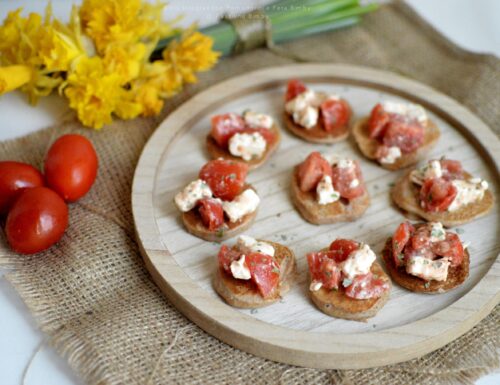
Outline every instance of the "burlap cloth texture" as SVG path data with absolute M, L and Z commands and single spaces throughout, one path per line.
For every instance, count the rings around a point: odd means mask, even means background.
M 168 101 L 165 109 L 159 118 L 116 122 L 99 132 L 84 129 L 73 119 L 29 136 L 0 144 L 0 157 L 40 165 L 49 142 L 61 132 L 80 132 L 92 139 L 100 158 L 99 176 L 91 192 L 79 202 L 71 205 L 70 226 L 59 245 L 41 254 L 20 258 L 3 245 L 0 250 L 0 265 L 13 270 L 6 276 L 26 304 L 50 342 L 88 384 L 312 384 L 467 384 L 499 367 L 499 341 L 500 307 L 496 307 L 492 313 L 471 331 L 436 352 L 405 363 L 369 370 L 345 371 L 303 369 L 273 362 L 236 350 L 205 333 L 180 314 L 166 299 L 152 281 L 142 262 L 135 240 L 130 198 L 134 170 L 144 144 L 157 126 L 173 109 L 199 91 L 226 78 L 263 67 L 288 64 L 292 61 L 263 48 L 232 58 L 222 60 L 214 70 L 202 75 L 199 83 L 186 89 L 177 97 Z M 307 38 L 285 45 L 290 52 L 312 61 L 356 64 L 397 71 L 436 88 L 464 104 L 498 132 L 500 128 L 500 60 L 492 56 L 468 53 L 450 43 L 403 4 L 397 3 L 368 16 L 356 27 Z

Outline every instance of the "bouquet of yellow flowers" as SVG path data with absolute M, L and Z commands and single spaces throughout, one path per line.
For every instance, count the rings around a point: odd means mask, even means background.
M 212 50 L 213 39 L 193 29 L 181 30 L 175 27 L 175 21 L 166 22 L 162 20 L 163 3 L 151 4 L 141 0 L 83 0 L 81 7 L 73 6 L 69 23 L 63 23 L 54 18 L 49 4 L 44 16 L 33 13 L 23 18 L 20 9 L 9 13 L 0 29 L 0 94 L 19 89 L 27 94 L 31 103 L 36 103 L 39 97 L 48 95 L 55 90 L 68 98 L 70 107 L 76 111 L 79 120 L 86 126 L 98 129 L 112 121 L 113 116 L 125 119 L 159 114 L 165 99 L 179 92 L 184 84 L 196 82 L 196 73 L 210 69 L 217 61 L 219 53 Z M 160 40 L 170 41 L 157 60 L 150 60 Z

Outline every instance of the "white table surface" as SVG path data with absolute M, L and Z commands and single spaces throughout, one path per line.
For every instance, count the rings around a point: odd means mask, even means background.
M 439 30 L 452 40 L 463 47 L 471 51 L 493 53 L 500 57 L 500 25 L 498 18 L 500 14 L 500 0 L 407 0 L 430 22 Z M 5 385 L 20 384 L 23 370 L 31 355 L 43 338 L 43 334 L 37 329 L 35 322 L 18 296 L 3 277 L 4 271 L 0 270 L 0 314 L 2 326 L 0 330 L 0 384 Z M 57 122 L 58 117 L 69 111 L 66 102 L 57 96 L 42 99 L 37 107 L 33 108 L 28 105 L 23 95 L 16 92 L 0 97 L 0 140 L 17 137 L 40 129 Z M 228 12 L 239 12 L 255 5 L 262 5 L 270 1 L 249 0 L 234 2 L 232 7 L 228 1 L 220 0 L 208 2 L 201 0 L 190 1 L 170 0 L 165 15 L 167 19 L 182 12 L 186 14 L 183 24 L 188 25 L 197 19 L 202 26 L 215 22 L 221 14 Z M 52 348 L 44 346 L 35 357 L 26 378 L 26 385 L 44 384 L 57 385 L 75 385 L 84 383 L 72 371 L 63 359 L 58 356 Z M 0 20 L 4 18 L 10 9 L 21 6 L 27 11 L 43 12 L 45 1 L 35 0 L 1 0 L 0 5 Z M 53 9 L 56 16 L 64 21 L 68 16 L 72 1 L 52 0 Z M 489 385 L 500 384 L 500 372 L 478 379 L 476 385 Z

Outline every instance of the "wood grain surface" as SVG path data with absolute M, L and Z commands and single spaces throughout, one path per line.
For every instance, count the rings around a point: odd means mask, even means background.
M 388 302 L 375 317 L 365 323 L 331 318 L 317 310 L 308 297 L 306 252 L 326 247 L 336 237 L 351 238 L 368 243 L 379 255 L 387 238 L 405 217 L 390 201 L 389 189 L 404 170 L 391 172 L 362 157 L 352 138 L 332 145 L 317 145 L 304 142 L 283 129 L 281 147 L 266 164 L 249 175 L 248 180 L 257 190 L 262 200 L 255 223 L 246 233 L 254 237 L 283 243 L 296 253 L 298 273 L 294 287 L 279 303 L 254 311 L 231 308 L 220 299 L 211 286 L 211 278 L 216 268 L 216 255 L 219 245 L 196 238 L 185 231 L 173 201 L 175 193 L 196 177 L 200 168 L 209 158 L 204 146 L 212 115 L 225 112 L 241 112 L 248 108 L 271 114 L 282 126 L 283 97 L 286 81 L 292 77 L 302 78 L 314 89 L 337 93 L 351 102 L 356 119 L 367 116 L 374 104 L 382 100 L 408 100 L 424 105 L 433 121 L 440 127 L 442 135 L 430 158 L 443 156 L 461 160 L 466 170 L 489 181 L 498 202 L 498 192 L 500 141 L 484 123 L 457 102 L 427 86 L 394 74 L 360 67 L 326 64 L 305 64 L 268 68 L 227 80 L 195 96 L 171 114 L 159 127 L 145 147 L 135 173 L 132 195 L 132 206 L 138 240 L 147 267 L 156 283 L 178 309 L 207 332 L 235 347 L 269 359 L 307 367 L 351 369 L 379 366 L 404 361 L 437 349 L 464 333 L 485 317 L 500 300 L 500 264 L 498 256 L 500 249 L 500 217 L 497 203 L 489 215 L 457 229 L 462 239 L 470 243 L 471 265 L 470 276 L 462 286 L 446 294 L 435 296 L 413 293 L 394 285 Z M 359 159 L 372 201 L 365 215 L 355 222 L 316 226 L 304 221 L 294 209 L 288 194 L 293 166 L 301 161 L 313 150 Z

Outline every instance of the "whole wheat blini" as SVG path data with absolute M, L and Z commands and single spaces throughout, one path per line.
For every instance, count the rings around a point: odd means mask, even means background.
M 406 211 L 417 215 L 428 221 L 437 221 L 448 227 L 452 227 L 470 222 L 490 212 L 494 204 L 494 197 L 490 189 L 486 188 L 477 199 L 466 204 L 460 205 L 453 204 L 453 199 L 448 202 L 443 202 L 442 208 L 437 211 L 430 211 L 427 207 L 426 202 L 422 202 L 422 185 L 415 183 L 415 174 L 419 169 L 408 171 L 398 180 L 391 191 L 391 196 L 396 205 Z M 461 171 L 459 180 L 464 181 L 457 184 L 458 188 L 464 185 L 467 187 L 470 180 L 475 180 L 472 175 L 465 171 Z M 459 198 L 464 194 L 461 192 L 455 191 Z M 432 160 L 424 168 L 433 162 L 443 162 L 438 160 Z M 426 195 L 429 200 L 433 195 Z M 478 185 L 480 189 L 480 183 L 485 183 L 481 180 Z M 451 180 L 445 183 L 453 183 Z M 445 174 L 444 178 L 449 178 Z M 445 159 L 444 162 L 450 162 Z M 430 181 L 426 183 L 435 183 Z M 456 195 L 454 199 L 458 199 Z M 448 207 L 444 207 L 447 203 Z M 449 210 L 450 206 L 453 210 Z
M 376 256 L 369 246 L 352 240 L 344 239 L 335 239 L 329 248 L 307 254 L 307 257 L 311 279 L 309 291 L 312 302 L 324 313 L 333 317 L 351 320 L 364 321 L 376 315 L 388 300 L 390 293 L 391 283 L 389 278 L 381 267 L 376 261 Z
M 213 282 L 213 286 L 216 292 L 231 306 L 242 308 L 257 308 L 267 306 L 280 300 L 290 289 L 293 284 L 296 269 L 296 265 L 294 253 L 287 247 L 278 243 L 262 240 L 254 240 L 258 243 L 263 243 L 271 246 L 274 251 L 272 259 L 278 266 L 276 274 L 279 275 L 277 284 L 264 296 L 257 283 L 261 280 L 255 280 L 251 272 L 248 279 L 238 279 L 233 276 L 231 269 L 225 269 L 220 261 L 223 248 L 219 253 L 219 264 L 214 275 Z M 238 247 L 239 239 L 237 244 L 233 246 L 230 250 L 224 249 L 228 255 L 233 252 L 237 253 L 230 256 L 234 258 L 231 262 L 237 263 L 241 256 L 252 257 L 248 250 L 242 250 Z M 252 262 L 248 264 L 250 270 Z M 254 271 L 258 270 L 254 265 Z M 269 261 L 269 258 L 263 261 Z

